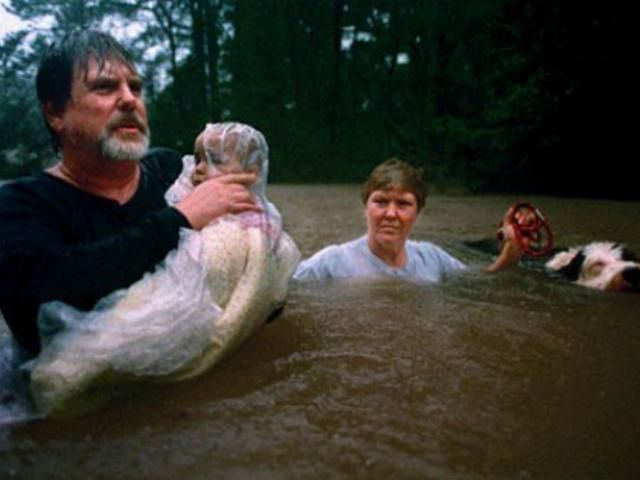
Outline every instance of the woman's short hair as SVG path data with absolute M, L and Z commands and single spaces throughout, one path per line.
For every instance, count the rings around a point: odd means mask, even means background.
M 414 166 L 409 163 L 394 157 L 385 161 L 374 168 L 367 179 L 362 186 L 361 191 L 361 199 L 365 205 L 371 193 L 377 190 L 386 190 L 392 187 L 396 187 L 413 194 L 416 198 L 418 211 L 420 211 L 425 205 L 427 194 L 426 184 L 423 178 L 423 170 Z

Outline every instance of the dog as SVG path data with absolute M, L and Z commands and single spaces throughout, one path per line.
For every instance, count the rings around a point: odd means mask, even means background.
M 636 255 L 622 244 L 613 242 L 593 242 L 583 246 L 574 247 L 556 253 L 545 264 L 546 269 L 578 285 L 604 291 L 618 291 L 640 293 L 640 264 Z

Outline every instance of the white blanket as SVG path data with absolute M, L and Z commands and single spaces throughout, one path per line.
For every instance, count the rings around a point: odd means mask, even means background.
M 90 312 L 82 312 L 60 302 L 52 302 L 41 307 L 39 324 L 45 340 L 42 352 L 31 365 L 32 393 L 38 408 L 49 415 L 73 414 L 82 408 L 83 394 L 87 399 L 106 387 L 129 382 L 152 381 L 176 381 L 192 377 L 207 370 L 239 345 L 278 308 L 284 304 L 290 278 L 300 259 L 300 254 L 294 242 L 281 228 L 281 220 L 274 206 L 266 202 L 270 216 L 257 218 L 255 213 L 242 216 L 227 216 L 198 231 L 184 229 L 178 246 L 157 269 L 127 289 L 115 292 L 105 298 Z

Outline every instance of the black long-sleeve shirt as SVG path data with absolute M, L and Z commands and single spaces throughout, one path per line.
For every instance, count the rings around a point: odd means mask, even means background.
M 89 194 L 45 172 L 6 184 L 0 188 L 0 309 L 16 340 L 26 350 L 36 354 L 40 348 L 36 320 L 40 304 L 53 300 L 59 300 L 88 311 L 102 297 L 117 289 L 129 286 L 150 270 L 177 246 L 180 227 L 189 227 L 185 217 L 177 210 L 165 204 L 164 193 L 180 173 L 181 163 L 177 152 L 165 149 L 154 149 L 142 159 L 140 183 L 134 196 L 125 204 Z

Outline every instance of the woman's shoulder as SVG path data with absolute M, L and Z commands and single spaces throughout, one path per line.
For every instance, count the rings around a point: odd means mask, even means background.
M 422 240 L 407 240 L 406 244 L 407 248 L 415 252 L 426 253 L 431 253 L 435 254 L 446 253 L 446 251 L 441 247 L 431 242 Z
M 328 278 L 340 276 L 345 276 L 349 266 L 353 263 L 354 258 L 361 254 L 361 245 L 363 241 L 362 237 L 353 240 L 338 244 L 332 244 L 321 249 L 300 263 L 294 277 L 298 279 L 309 278 Z
M 447 270 L 456 270 L 465 268 L 464 264 L 440 246 L 428 241 L 423 241 L 409 240 L 407 243 L 407 247 L 409 251 L 409 255 L 424 262 L 432 262 L 438 264 Z
M 352 250 L 357 249 L 362 242 L 363 237 L 358 238 L 341 243 L 328 245 L 317 252 L 313 255 L 324 255 L 322 256 L 332 255 L 347 254 L 351 252 Z
M 339 259 L 352 254 L 357 251 L 360 239 L 356 239 L 338 244 L 332 244 L 322 248 L 310 256 L 306 261 L 314 260 L 315 261 L 323 261 L 325 262 Z

